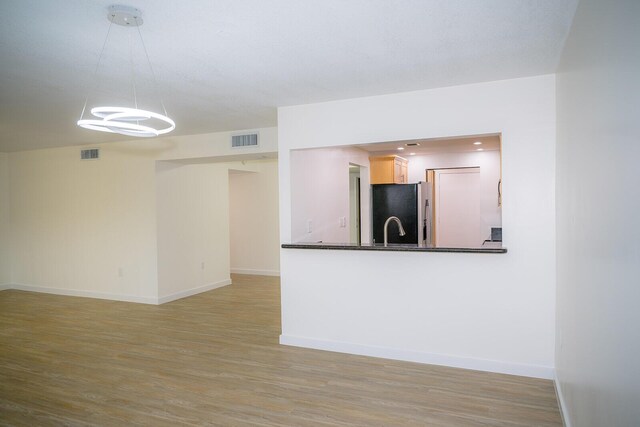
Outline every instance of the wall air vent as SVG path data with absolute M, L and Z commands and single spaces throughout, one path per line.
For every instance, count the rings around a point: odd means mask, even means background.
M 232 148 L 236 148 L 251 147 L 258 146 L 258 133 L 253 134 L 235 135 L 232 136 L 231 145 Z
M 99 149 L 85 149 L 81 150 L 81 160 L 95 160 L 99 159 Z

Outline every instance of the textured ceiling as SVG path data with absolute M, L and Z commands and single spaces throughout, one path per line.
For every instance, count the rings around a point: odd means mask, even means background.
M 276 107 L 543 74 L 554 73 L 578 0 L 223 0 L 139 0 L 130 4 L 142 10 L 145 22 L 141 29 L 167 110 L 177 124 L 176 135 L 276 126 Z M 88 92 L 90 105 L 133 102 L 127 28 L 114 26 L 99 75 L 94 78 L 93 72 L 109 23 L 105 16 L 110 0 L 3 0 L 0 4 L 0 152 L 128 139 L 120 136 L 82 130 L 75 125 Z M 151 76 L 134 44 L 133 49 L 140 106 L 156 109 Z

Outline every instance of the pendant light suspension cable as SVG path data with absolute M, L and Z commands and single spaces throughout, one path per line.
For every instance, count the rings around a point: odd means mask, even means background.
M 129 35 L 129 44 L 130 60 L 131 74 L 132 88 L 134 103 L 136 109 L 138 108 L 137 95 L 136 89 L 135 70 L 133 50 L 133 38 L 131 32 Z
M 113 22 L 110 21 L 106 36 L 102 46 L 96 66 L 92 78 L 95 82 L 103 54 L 105 50 Z M 80 117 L 81 120 L 84 115 L 88 101 L 89 97 L 91 94 L 91 87 L 90 85 L 87 93 Z
M 159 93 L 157 79 L 153 67 L 151 63 L 145 43 L 140 30 L 140 26 L 138 24 L 137 29 L 141 42 L 148 64 L 152 76 L 154 87 L 157 93 Z M 165 116 L 168 115 L 161 95 L 159 95 L 160 103 L 163 109 Z

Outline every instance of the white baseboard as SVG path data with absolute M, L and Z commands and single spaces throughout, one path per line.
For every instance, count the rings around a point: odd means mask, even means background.
M 230 279 L 226 279 L 218 282 L 187 290 L 164 296 L 160 298 L 106 293 L 82 290 L 64 289 L 43 287 L 31 285 L 15 284 L 0 285 L 0 290 L 5 290 L 12 289 L 33 292 L 67 296 L 72 296 L 93 298 L 129 302 L 149 304 L 157 305 L 183 298 L 228 285 L 232 283 Z
M 552 367 L 522 364 L 490 360 L 469 358 L 456 356 L 412 351 L 399 349 L 341 342 L 321 340 L 284 335 L 280 335 L 280 344 L 292 346 L 368 356 L 421 363 L 475 370 L 523 376 L 536 378 L 553 379 L 555 371 Z
M 114 294 L 82 290 L 51 288 L 31 285 L 17 284 L 9 285 L 11 289 L 50 294 L 69 296 L 84 297 L 102 299 L 130 302 L 149 304 L 157 304 L 157 298 L 140 296 Z
M 280 272 L 277 270 L 266 270 L 246 269 L 236 268 L 232 268 L 231 267 L 230 272 L 234 274 L 259 275 L 268 276 L 280 276 Z
M 231 279 L 225 279 L 225 280 L 202 286 L 175 293 L 158 298 L 157 304 L 162 304 L 176 300 L 195 295 L 204 292 L 218 288 L 229 285 L 232 283 Z
M 554 374 L 554 384 L 557 398 L 564 427 L 571 427 L 572 425 L 568 414 L 566 405 L 562 390 L 557 374 Z
M 0 291 L 12 289 L 12 286 L 9 284 L 0 284 Z

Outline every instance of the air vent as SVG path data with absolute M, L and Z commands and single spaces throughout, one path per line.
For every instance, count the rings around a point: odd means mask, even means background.
M 83 149 L 85 150 L 81 150 L 81 160 L 94 160 L 99 159 L 99 149 Z
M 258 145 L 258 133 L 254 134 L 236 135 L 232 135 L 231 148 L 238 148 L 256 146 Z

